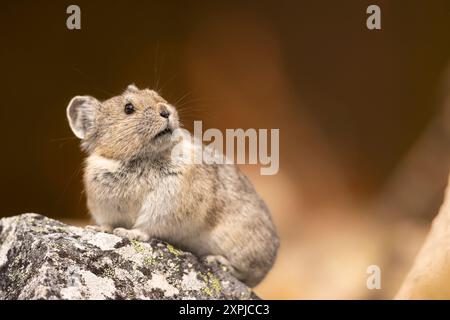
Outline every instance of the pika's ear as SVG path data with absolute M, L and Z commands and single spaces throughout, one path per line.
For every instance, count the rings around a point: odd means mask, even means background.
M 138 87 L 134 84 L 130 84 L 129 86 L 128 84 L 126 91 L 131 92 L 137 92 L 139 91 Z
M 86 132 L 94 125 L 94 121 L 96 110 L 100 102 L 96 99 L 90 96 L 75 96 L 69 103 L 67 110 L 67 117 L 71 128 L 73 132 L 78 138 L 83 139 L 86 137 Z

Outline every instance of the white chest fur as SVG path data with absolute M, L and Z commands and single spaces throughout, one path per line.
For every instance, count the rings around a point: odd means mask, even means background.
M 86 161 L 85 181 L 88 198 L 88 205 L 92 215 L 98 224 L 116 227 L 133 228 L 137 226 L 143 229 L 151 230 L 158 235 L 170 225 L 176 222 L 175 213 L 181 186 L 182 175 L 175 170 L 164 172 L 150 166 L 138 170 L 130 171 L 120 162 L 92 154 Z
M 179 206 L 181 194 L 181 175 L 169 175 L 160 179 L 149 192 L 145 195 L 134 227 L 143 230 L 148 234 L 155 237 L 170 237 L 171 232 L 169 231 L 179 224 L 177 217 L 177 211 Z

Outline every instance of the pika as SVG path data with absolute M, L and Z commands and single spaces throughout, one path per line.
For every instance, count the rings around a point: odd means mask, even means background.
M 157 238 L 189 251 L 208 262 L 224 266 L 237 278 L 252 288 L 263 279 L 274 263 L 279 245 L 279 239 L 268 208 L 244 174 L 235 165 L 197 164 L 186 162 L 174 161 L 171 152 L 177 143 L 172 134 L 181 126 L 177 110 L 156 92 L 149 89 L 138 89 L 135 85 L 131 85 L 121 94 L 101 102 L 92 96 L 74 96 L 67 108 L 67 116 L 72 131 L 81 141 L 81 147 L 87 154 L 84 171 L 84 183 L 89 211 L 97 225 L 90 227 L 104 232 L 110 232 L 126 238 L 147 241 L 152 238 Z M 189 142 L 182 148 L 192 148 Z

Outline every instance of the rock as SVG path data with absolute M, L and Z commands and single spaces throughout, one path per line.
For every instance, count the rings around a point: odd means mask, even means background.
M 404 300 L 409 299 L 446 300 L 450 299 L 450 202 L 450 184 L 446 188 L 444 201 L 437 215 L 432 222 L 431 228 L 423 245 L 416 257 L 412 267 L 405 279 L 398 292 L 395 299 Z
M 258 299 L 249 288 L 216 265 L 207 265 L 198 260 L 193 254 L 179 250 L 168 244 L 156 239 L 146 242 L 133 241 L 113 235 L 67 225 L 37 214 L 25 214 L 18 216 L 0 219 L 0 299 Z

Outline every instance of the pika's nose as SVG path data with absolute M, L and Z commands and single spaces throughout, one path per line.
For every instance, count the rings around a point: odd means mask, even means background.
M 161 105 L 160 110 L 160 116 L 162 116 L 164 118 L 168 119 L 171 113 L 170 112 L 166 106 L 165 105 Z

